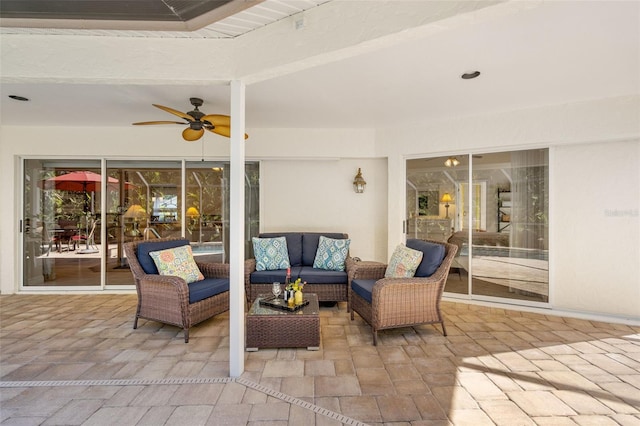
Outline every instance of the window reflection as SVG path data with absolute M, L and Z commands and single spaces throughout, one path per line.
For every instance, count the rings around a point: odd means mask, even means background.
M 452 267 L 445 291 L 480 298 L 505 298 L 533 302 L 548 302 L 548 149 L 478 154 L 471 156 L 456 156 L 459 161 L 456 166 L 444 164 L 450 157 L 407 160 L 407 238 L 423 238 L 447 241 L 458 246 L 459 251 Z M 441 200 L 445 193 L 450 194 L 449 209 L 440 208 L 437 215 L 421 216 L 415 208 L 417 197 L 424 191 L 437 193 Z M 469 182 L 469 171 L 473 178 Z
M 30 159 L 24 161 L 23 248 L 23 286 L 47 286 L 100 289 L 104 286 L 133 286 L 133 280 L 123 249 L 125 242 L 170 237 L 184 237 L 190 240 L 198 261 L 228 262 L 226 254 L 229 250 L 229 165 L 223 162 L 184 162 L 172 161 L 106 160 L 106 182 L 103 186 L 100 160 L 52 160 Z M 251 237 L 257 235 L 259 227 L 259 163 L 248 162 L 245 167 L 246 256 L 250 255 Z M 57 181 L 74 177 L 73 185 Z M 75 179 L 76 175 L 90 176 L 91 180 Z

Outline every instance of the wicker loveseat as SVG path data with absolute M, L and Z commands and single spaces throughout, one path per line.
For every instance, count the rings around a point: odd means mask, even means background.
M 452 261 L 457 251 L 457 246 L 439 241 L 414 239 L 407 241 L 407 247 L 423 251 L 424 257 L 414 277 L 408 278 L 385 278 L 386 264 L 374 262 L 355 262 L 352 268 L 350 278 L 350 301 L 351 319 L 354 320 L 354 312 L 358 313 L 372 328 L 373 344 L 377 346 L 377 334 L 378 330 L 412 326 L 422 324 L 440 323 L 446 337 L 446 330 L 440 308 L 440 302 Z M 429 244 L 444 246 L 444 255 L 440 248 L 440 256 L 445 256 L 439 265 L 433 262 L 434 256 L 428 253 L 433 248 Z M 431 274 L 421 272 L 430 269 L 436 271 Z M 425 264 L 431 262 L 430 266 Z
M 306 282 L 305 291 L 317 294 L 319 302 L 328 301 L 336 302 L 343 301 L 348 301 L 349 294 L 348 287 L 348 271 L 353 262 L 351 258 L 347 257 L 345 271 L 336 271 L 313 268 L 314 261 L 321 236 L 333 239 L 347 239 L 349 235 L 341 233 L 302 232 L 284 232 L 280 233 L 260 233 L 258 238 L 268 238 L 285 237 L 291 266 L 291 277 L 292 281 L 298 278 Z M 250 273 L 245 282 L 245 288 L 247 300 L 250 304 L 259 294 L 270 294 L 273 282 L 285 283 L 286 269 L 256 271 L 256 259 L 248 259 L 248 267 Z
M 157 251 L 189 245 L 189 241 L 181 238 L 166 238 L 146 241 L 129 242 L 124 244 L 124 250 L 135 281 L 138 297 L 138 304 L 133 329 L 137 328 L 139 317 L 177 326 L 183 328 L 185 343 L 189 342 L 189 327 L 229 310 L 229 265 L 214 263 L 196 263 L 205 279 L 188 284 L 184 279 L 176 276 L 160 275 L 149 253 L 153 251 Z

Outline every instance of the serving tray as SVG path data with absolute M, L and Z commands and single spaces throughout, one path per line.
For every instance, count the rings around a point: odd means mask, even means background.
M 271 308 L 282 310 L 290 312 L 294 312 L 300 309 L 309 304 L 309 300 L 303 298 L 303 302 L 301 304 L 290 307 L 286 301 L 281 298 L 276 298 L 275 296 L 271 296 L 260 300 L 260 305 L 267 306 Z

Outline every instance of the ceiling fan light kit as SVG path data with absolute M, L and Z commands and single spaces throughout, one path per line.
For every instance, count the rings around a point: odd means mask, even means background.
M 230 126 L 230 115 L 213 114 L 207 115 L 200 111 L 199 107 L 203 105 L 203 100 L 199 98 L 190 98 L 190 102 L 194 108 L 193 110 L 185 113 L 162 105 L 152 104 L 154 106 L 167 112 L 177 116 L 185 120 L 184 122 L 176 121 L 157 121 L 141 122 L 131 123 L 135 125 L 177 124 L 185 125 L 189 125 L 182 133 L 183 139 L 190 142 L 199 140 L 203 135 L 205 130 L 218 134 L 225 137 L 230 137 L 231 133 Z M 245 134 L 245 140 L 249 136 Z
M 448 167 L 455 167 L 459 165 L 460 163 L 460 161 L 455 157 L 449 157 L 444 163 L 445 166 Z

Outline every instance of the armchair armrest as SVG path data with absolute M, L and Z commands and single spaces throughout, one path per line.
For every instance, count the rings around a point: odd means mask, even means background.
M 416 324 L 432 321 L 438 317 L 438 309 L 440 297 L 444 284 L 442 280 L 432 276 L 420 278 L 384 278 L 376 282 L 372 291 L 372 310 L 375 314 L 373 320 L 377 328 L 388 328 L 394 326 Z
M 200 263 L 196 262 L 198 267 L 202 273 L 206 278 L 229 278 L 229 264 L 208 262 L 206 263 Z
M 165 300 L 164 305 L 168 299 L 178 299 L 181 305 L 188 306 L 189 302 L 189 292 L 188 285 L 184 279 L 176 276 L 144 274 L 140 281 L 139 291 L 144 297 L 157 299 L 158 301 Z
M 256 270 L 256 262 L 255 258 L 251 258 L 244 261 L 244 267 L 245 283 L 244 281 L 245 289 L 245 298 L 248 305 L 251 301 L 250 274 Z
M 245 272 L 246 272 L 250 273 L 255 271 L 256 269 L 256 262 L 255 258 L 250 258 L 252 259 L 246 259 L 245 262 Z
M 355 279 L 379 279 L 383 278 L 387 267 L 384 263 L 372 261 L 353 261 L 347 263 L 347 271 L 349 279 L 349 283 Z
M 176 276 L 166 276 L 145 274 L 140 279 L 138 288 L 139 296 L 145 302 L 138 307 L 137 316 L 141 317 L 154 319 L 161 318 L 163 322 L 178 325 L 182 325 L 188 329 L 191 325 L 191 319 L 189 313 L 189 292 L 188 285 L 184 279 Z

